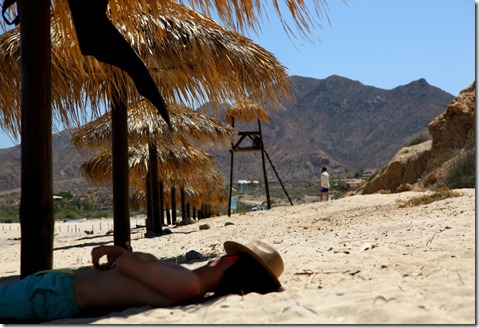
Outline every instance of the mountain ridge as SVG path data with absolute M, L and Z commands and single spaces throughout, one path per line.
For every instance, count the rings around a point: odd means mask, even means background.
M 365 85 L 360 82 L 336 75 L 332 75 L 324 79 L 317 79 L 309 77 L 291 76 L 294 90 L 294 102 L 277 111 L 266 107 L 271 122 L 261 125 L 265 147 L 281 179 L 287 182 L 318 182 L 321 166 L 327 166 L 333 174 L 347 171 L 352 172 L 363 169 L 378 168 L 388 162 L 401 147 L 405 140 L 413 134 L 427 127 L 430 122 L 443 111 L 454 97 L 450 94 L 429 84 L 424 78 L 388 90 Z M 91 187 L 82 177 L 79 169 L 82 162 L 92 156 L 91 152 L 80 153 L 69 143 L 69 131 L 63 131 L 53 136 L 53 165 L 54 189 L 65 189 L 77 187 Z M 20 145 L 10 148 L 0 150 L 0 191 L 12 190 L 20 187 Z M 250 153 L 235 157 L 234 179 L 263 179 L 260 153 Z M 217 168 L 228 180 L 230 169 L 230 153 L 225 147 L 205 146 L 206 151 L 210 153 L 217 162 Z M 268 163 L 268 179 L 276 179 Z M 238 124 L 238 130 L 248 125 Z
M 454 97 L 437 87 L 430 86 L 424 78 L 389 90 L 366 86 L 360 82 L 341 77 L 337 75 L 333 75 L 323 80 L 293 76 L 292 78 L 295 94 L 295 102 L 283 110 L 269 110 L 270 124 L 262 124 L 265 147 L 282 179 L 289 181 L 306 181 L 317 180 L 322 166 L 329 166 L 333 172 L 346 171 L 357 171 L 362 169 L 377 168 L 386 163 L 410 136 L 427 127 L 430 121 L 442 112 Z M 258 158 L 245 154 L 243 163 L 234 167 L 238 177 L 251 175 L 254 171 L 257 177 L 262 177 L 261 172 L 254 163 Z M 218 162 L 230 165 L 225 155 L 215 154 L 221 158 Z M 229 171 L 223 166 L 222 172 Z

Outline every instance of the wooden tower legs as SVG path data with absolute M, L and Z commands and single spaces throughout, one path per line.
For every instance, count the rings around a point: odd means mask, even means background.
M 271 203 L 267 175 L 264 152 L 265 154 L 260 119 L 257 120 L 258 126 L 258 131 L 247 131 L 238 133 L 240 137 L 238 141 L 234 145 L 233 143 L 230 151 L 231 155 L 230 174 L 229 201 L 228 199 L 228 216 L 231 216 L 231 203 L 232 191 L 233 179 L 234 157 L 234 152 L 257 151 L 261 151 L 262 163 L 264 179 L 267 202 L 267 209 L 271 209 Z M 247 138 L 245 137 L 250 137 L 247 139 L 253 140 L 253 146 L 249 147 L 240 147 L 242 142 Z M 232 118 L 232 127 L 234 127 L 234 118 Z M 259 141 L 257 139 L 259 134 Z

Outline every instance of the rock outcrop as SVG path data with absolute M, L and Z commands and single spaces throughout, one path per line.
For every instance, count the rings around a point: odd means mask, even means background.
M 410 189 L 412 184 L 421 187 L 441 182 L 447 171 L 447 167 L 458 157 L 471 150 L 475 150 L 475 82 L 460 93 L 448 106 L 445 111 L 433 120 L 428 127 L 432 140 L 414 146 L 402 148 L 387 165 L 377 172 L 371 179 L 359 192 L 366 194 L 382 191 L 391 192 L 398 192 Z
M 462 91 L 456 99 L 446 108 L 445 112 L 440 115 L 429 124 L 429 132 L 433 139 L 431 150 L 431 158 L 423 176 L 423 184 L 427 186 L 431 184 L 443 183 L 448 171 L 449 167 L 455 163 L 459 157 L 463 156 L 470 151 L 475 151 L 475 95 L 476 89 L 475 82 Z
M 426 142 L 416 145 L 408 147 L 403 147 L 385 167 L 378 171 L 364 187 L 361 192 L 364 194 L 368 194 L 380 191 L 385 191 L 393 193 L 400 190 L 404 191 L 408 189 L 403 186 L 408 185 L 413 185 L 418 182 L 428 163 L 431 157 L 431 141 L 426 141 Z
M 461 149 L 474 147 L 475 141 L 475 82 L 470 86 L 463 90 L 456 99 L 454 99 L 444 112 L 433 120 L 429 125 L 429 132 L 433 141 L 431 148 L 431 155 L 435 157 Z

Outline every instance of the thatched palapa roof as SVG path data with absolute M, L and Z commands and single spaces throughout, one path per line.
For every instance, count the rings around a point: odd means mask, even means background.
M 227 202 L 228 197 L 225 189 L 224 188 L 224 175 L 211 168 L 202 171 L 201 178 L 199 181 L 191 182 L 186 182 L 183 186 L 187 200 L 194 208 L 200 208 L 202 204 L 210 204 L 216 207 L 223 205 Z M 147 206 L 145 187 L 138 186 L 138 189 L 130 195 L 130 206 L 132 210 L 138 210 Z M 164 205 L 167 207 L 171 207 L 171 197 L 166 196 L 171 193 L 171 187 L 173 186 L 167 183 L 164 186 Z M 178 204 L 180 201 L 180 196 L 177 188 L 176 198 L 175 198 Z
M 201 170 L 206 170 L 214 166 L 214 162 L 210 155 L 201 149 L 179 141 L 173 143 L 163 144 L 157 147 L 158 156 L 159 180 L 176 185 L 183 185 L 185 180 L 193 181 L 199 177 Z M 100 152 L 82 164 L 81 168 L 81 172 L 88 182 L 98 186 L 112 182 L 112 159 L 111 150 L 105 150 Z M 145 184 L 146 177 L 150 163 L 150 159 L 148 145 L 137 145 L 134 147 L 129 147 L 129 170 L 130 185 L 142 188 Z
M 166 123 L 158 114 L 155 108 L 149 101 L 143 100 L 128 105 L 128 126 L 129 144 L 144 143 L 152 142 L 156 144 L 171 142 L 171 133 L 172 131 L 176 138 L 192 138 L 199 142 L 228 143 L 237 132 L 234 128 L 216 119 L 206 115 L 201 114 L 185 106 L 176 104 L 168 103 L 171 126 L 171 131 Z M 111 123 L 111 112 L 108 112 L 99 118 L 84 125 L 72 134 L 71 142 L 77 149 L 88 148 L 92 149 L 111 148 L 111 143 L 112 132 Z
M 270 103 L 280 106 L 280 99 L 291 92 L 290 81 L 285 69 L 273 55 L 247 38 L 225 28 L 211 19 L 196 12 L 190 8 L 172 1 L 139 1 L 111 0 L 109 4 L 111 20 L 145 63 L 165 100 L 172 102 L 191 101 L 201 102 L 207 100 L 217 103 L 244 98 L 250 94 L 260 95 Z M 52 53 L 52 103 L 55 118 L 67 126 L 80 125 L 80 121 L 90 120 L 85 110 L 90 104 L 95 118 L 114 91 L 119 92 L 129 101 L 139 101 L 139 95 L 132 81 L 126 73 L 112 66 L 98 62 L 93 57 L 81 55 L 72 23 L 69 18 L 67 0 L 56 1 L 52 13 L 51 35 Z M 19 136 L 20 80 L 20 33 L 17 27 L 0 36 L 0 82 L 4 87 L 0 97 L 0 127 L 8 132 L 15 138 Z
M 230 106 L 226 111 L 226 122 L 231 123 L 233 118 L 237 120 L 248 122 L 258 119 L 266 123 L 269 122 L 269 118 L 264 107 L 258 103 L 248 99 L 239 101 Z
M 188 0 L 193 9 L 203 12 L 207 17 L 216 14 L 227 28 L 242 32 L 249 30 L 258 31 L 264 15 L 268 16 L 274 13 L 264 11 L 265 2 L 272 2 L 275 13 L 280 19 L 283 25 L 284 30 L 290 35 L 297 36 L 294 32 L 294 27 L 300 36 L 308 38 L 312 30 L 317 27 L 321 27 L 319 19 L 325 19 L 329 22 L 327 0 L 284 0 L 282 5 L 280 0 Z M 144 0 L 140 2 L 125 0 L 109 0 L 111 21 L 116 25 L 120 20 L 127 30 L 132 30 L 138 24 L 138 17 L 132 15 L 128 16 L 126 20 L 122 17 L 126 13 L 134 13 L 138 6 L 149 6 L 153 15 L 158 16 L 164 13 L 164 8 L 180 3 L 185 3 L 181 0 L 175 2 L 170 0 Z M 66 31 L 72 32 L 66 28 L 71 28 L 68 21 L 69 9 L 68 0 L 54 0 L 54 6 L 55 14 L 59 16 L 64 23 Z M 293 28 L 285 17 L 288 13 L 291 15 L 291 24 L 295 24 Z M 3 21 L 0 25 L 3 26 Z

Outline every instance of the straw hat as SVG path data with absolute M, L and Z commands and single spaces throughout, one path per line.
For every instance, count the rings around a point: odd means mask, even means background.
M 282 259 L 280 255 L 273 247 L 266 243 L 260 240 L 253 240 L 245 245 L 232 241 L 226 241 L 224 244 L 224 249 L 228 255 L 236 255 L 242 253 L 246 253 L 248 254 L 262 265 L 266 269 L 269 274 L 271 278 L 277 286 L 279 288 L 281 285 L 278 278 L 284 270 L 284 264 Z

